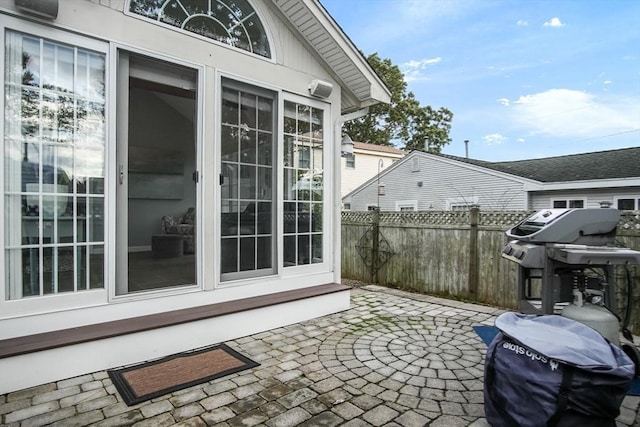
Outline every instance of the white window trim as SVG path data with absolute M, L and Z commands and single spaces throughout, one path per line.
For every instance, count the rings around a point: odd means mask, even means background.
M 248 2 L 254 10 L 261 22 L 266 34 L 269 45 L 271 57 L 266 57 L 254 53 L 198 34 L 175 27 L 169 24 L 145 17 L 136 13 L 130 12 L 130 0 L 126 0 L 125 3 L 123 13 L 128 16 L 148 22 L 165 28 L 171 30 L 179 32 L 181 34 L 199 39 L 234 51 L 251 57 L 273 63 L 277 63 L 276 49 L 273 35 L 271 29 L 271 22 L 266 19 L 266 15 L 256 3 L 258 2 L 248 1 Z
M 335 146 L 332 142 L 333 128 L 331 120 L 332 115 L 331 104 L 312 98 L 298 95 L 280 90 L 278 104 L 278 120 L 277 141 L 278 153 L 282 153 L 284 148 L 284 101 L 307 105 L 324 111 L 323 118 L 324 137 L 323 142 L 323 181 L 324 185 L 323 230 L 323 262 L 284 267 L 284 240 L 283 219 L 284 189 L 282 185 L 284 178 L 284 168 L 280 156 L 277 162 L 277 203 L 278 207 L 277 218 L 277 234 L 278 244 L 277 269 L 279 277 L 286 278 L 303 274 L 314 274 L 331 271 L 334 263 L 333 253 L 335 245 L 333 233 L 333 224 L 341 218 L 335 218 L 332 200 L 334 196 L 334 162 Z
M 406 208 L 408 207 L 412 208 L 413 212 L 418 210 L 418 204 L 417 200 L 402 200 L 400 201 L 396 201 L 395 204 L 395 210 L 398 211 L 402 211 L 402 208 Z
M 46 295 L 42 297 L 7 300 L 6 286 L 4 286 L 5 258 L 4 253 L 0 257 L 0 271 L 2 271 L 2 286 L 0 286 L 0 319 L 32 314 L 58 311 L 107 303 L 107 280 L 105 267 L 105 287 L 101 289 L 88 290 L 77 293 L 66 293 Z M 105 84 L 109 85 L 109 59 L 110 55 L 108 43 L 58 29 L 42 26 L 34 23 L 4 15 L 0 26 L 0 31 L 3 36 L 0 42 L 0 55 L 3 66 L 5 64 L 5 57 L 6 31 L 10 30 L 53 41 L 97 52 L 105 55 Z M 0 240 L 4 249 L 5 235 L 5 215 L 4 196 L 0 202 L 0 208 L 2 225 L 0 229 Z M 3 95 L 0 100 L 0 108 L 4 114 L 0 120 L 0 134 L 4 139 L 4 118 L 5 104 Z M 0 74 L 0 85 L 4 93 L 5 81 L 5 72 Z M 105 109 L 106 121 L 109 116 L 109 98 L 107 94 Z M 0 173 L 0 188 L 5 189 L 4 173 Z M 105 144 L 109 144 L 108 125 Z M 107 246 L 107 234 L 105 230 L 105 251 Z M 106 208 L 106 193 L 105 195 L 105 212 Z M 4 162 L 4 152 L 2 158 Z
M 346 157 L 345 158 L 345 168 L 355 170 L 356 168 L 356 155 L 353 153 Z M 351 164 L 350 162 L 351 160 Z
M 640 194 L 635 194 L 637 195 L 614 196 L 614 203 L 613 207 L 617 209 L 618 204 L 618 200 L 622 200 L 633 199 L 634 201 L 634 210 L 640 210 Z
M 479 196 L 472 196 L 470 197 L 461 197 L 449 198 L 445 200 L 446 210 L 450 211 L 455 209 L 454 207 L 464 206 L 465 207 L 469 207 L 473 205 L 479 205 Z
M 571 209 L 569 206 L 570 202 L 581 201 L 582 201 L 583 205 L 583 209 L 587 207 L 587 199 L 585 198 L 574 198 L 568 197 L 566 198 L 553 198 L 550 200 L 550 204 L 549 206 L 552 210 L 554 207 L 554 203 L 558 201 L 561 201 L 566 202 L 566 209 Z

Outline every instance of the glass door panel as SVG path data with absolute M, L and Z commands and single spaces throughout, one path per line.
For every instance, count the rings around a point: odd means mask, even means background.
M 273 160 L 274 142 L 273 133 L 275 116 L 274 111 L 275 96 L 265 91 L 225 80 L 223 84 L 223 90 L 221 106 L 221 223 L 221 265 L 221 280 L 227 280 L 271 274 L 275 273 L 274 202 L 275 194 L 273 190 L 275 178 Z
M 196 280 L 196 175 L 196 101 L 197 71 L 158 60 L 120 51 L 119 58 L 117 182 L 117 295 L 195 284 Z
M 284 106 L 284 155 L 283 159 L 284 171 L 283 254 L 284 268 L 324 262 L 323 248 L 324 242 L 323 232 L 324 180 L 323 174 L 324 170 L 324 110 L 308 105 L 285 101 Z

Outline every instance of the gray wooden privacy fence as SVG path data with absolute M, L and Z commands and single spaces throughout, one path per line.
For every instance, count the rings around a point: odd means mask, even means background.
M 508 241 L 504 232 L 532 213 L 531 211 L 505 211 L 485 212 L 474 208 L 468 211 L 450 211 L 364 212 L 342 211 L 342 277 L 417 292 L 473 301 L 480 303 L 513 309 L 517 307 L 517 264 L 501 257 L 502 250 Z M 625 289 L 628 271 L 631 278 L 632 294 L 628 301 L 633 309 L 629 328 L 636 334 L 640 334 L 640 266 L 615 267 L 616 285 L 619 290 L 618 304 L 622 310 L 627 301 Z M 640 212 L 623 212 L 617 231 L 616 246 L 640 250 Z

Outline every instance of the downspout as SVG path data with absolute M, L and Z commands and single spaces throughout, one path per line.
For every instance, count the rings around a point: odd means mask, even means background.
M 333 261 L 334 269 L 334 280 L 337 284 L 341 282 L 341 247 L 342 243 L 341 238 L 341 201 L 342 197 L 341 192 L 341 150 L 338 146 L 337 152 L 334 156 L 335 164 L 334 182 L 333 186 L 334 190 L 334 203 L 333 210 L 338 226 L 333 226 L 334 232 L 333 236 L 334 242 L 334 257 Z M 336 120 L 334 126 L 334 141 L 338 141 L 333 146 L 339 145 L 342 139 L 342 127 L 345 122 L 362 117 L 368 113 L 368 107 L 366 107 L 346 114 L 340 115 Z

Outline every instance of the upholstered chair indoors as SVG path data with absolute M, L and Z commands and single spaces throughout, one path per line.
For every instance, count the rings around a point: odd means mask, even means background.
M 183 216 L 163 216 L 161 220 L 161 229 L 163 234 L 178 234 L 184 236 L 184 254 L 191 254 L 195 252 L 194 232 L 195 220 L 195 210 L 191 206 Z

